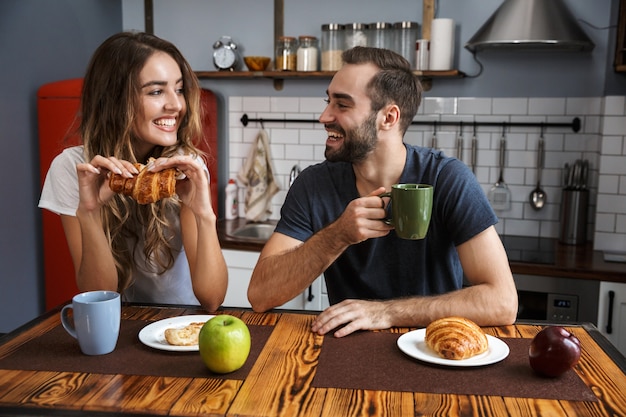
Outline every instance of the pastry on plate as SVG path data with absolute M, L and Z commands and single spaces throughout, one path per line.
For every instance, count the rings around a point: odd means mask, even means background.
M 445 317 L 432 322 L 426 327 L 425 338 L 426 344 L 441 357 L 446 359 L 457 360 L 467 359 L 487 351 L 488 347 L 488 341 L 485 333 L 477 324 L 467 318 L 459 317 Z
M 193 322 L 182 328 L 170 328 L 166 329 L 164 333 L 167 343 L 171 345 L 178 346 L 190 346 L 197 345 L 198 341 L 199 333 L 202 327 L 206 323 L 202 322 Z

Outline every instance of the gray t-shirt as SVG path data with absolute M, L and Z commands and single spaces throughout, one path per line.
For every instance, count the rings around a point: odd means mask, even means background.
M 143 251 L 143 239 L 140 239 L 136 252 L 136 258 L 135 267 L 133 272 L 134 284 L 124 291 L 124 300 L 134 302 L 199 305 L 200 304 L 193 292 L 190 273 L 188 263 L 182 243 L 179 213 L 171 213 L 169 217 L 173 225 L 174 234 L 172 244 L 177 249 L 174 253 L 175 262 L 172 268 L 159 276 L 155 264 L 146 261 Z M 78 181 L 76 165 L 85 161 L 82 145 L 66 149 L 54 159 L 46 176 L 39 203 L 39 207 L 61 215 L 75 216 L 79 201 Z M 208 168 L 203 164 L 208 176 Z
M 330 303 L 334 304 L 346 299 L 389 299 L 407 296 L 441 294 L 461 288 L 463 284 L 463 272 L 455 247 L 465 242 L 497 222 L 497 218 L 488 201 L 484 192 L 472 173 L 464 163 L 432 149 L 405 145 L 407 149 L 407 159 L 399 183 L 417 183 L 434 185 L 433 210 L 427 237 L 422 240 L 407 240 L 398 238 L 393 230 L 385 237 L 370 239 L 350 247 L 324 272 Z M 341 162 L 333 163 L 326 161 L 304 170 L 297 178 L 287 195 L 276 231 L 305 242 L 311 236 L 337 219 L 343 212 L 350 201 L 359 197 L 352 165 Z

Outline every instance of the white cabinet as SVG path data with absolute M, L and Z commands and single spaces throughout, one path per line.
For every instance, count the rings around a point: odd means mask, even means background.
M 622 354 L 626 355 L 626 283 L 606 282 L 602 281 L 600 285 L 598 322 L 598 328 L 604 336 L 606 336 Z
M 260 254 L 259 252 L 224 249 L 222 250 L 228 269 L 229 277 L 227 293 L 223 305 L 227 307 L 251 307 L 247 297 L 247 292 L 252 273 Z M 279 307 L 283 309 L 310 310 L 322 310 L 328 306 L 328 299 L 322 277 L 319 277 L 312 285 L 310 291 L 308 290 L 286 303 Z M 312 294 L 312 300 L 308 300 Z

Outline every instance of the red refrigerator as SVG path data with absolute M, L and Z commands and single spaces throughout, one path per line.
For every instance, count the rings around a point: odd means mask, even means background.
M 79 107 L 82 84 L 82 79 L 70 79 L 46 84 L 40 87 L 37 96 L 40 162 L 40 186 L 42 186 L 47 172 L 54 157 L 66 147 L 78 144 L 81 140 L 75 135 L 71 135 L 74 130 L 76 114 Z M 45 288 L 45 309 L 49 310 L 71 299 L 78 291 L 75 281 L 75 273 L 59 215 L 42 209 L 42 229 Z M 213 92 L 203 89 L 201 97 L 204 113 L 203 123 L 205 139 L 200 147 L 209 155 L 207 163 L 211 177 L 211 194 L 213 209 L 218 214 L 218 166 L 217 99 Z

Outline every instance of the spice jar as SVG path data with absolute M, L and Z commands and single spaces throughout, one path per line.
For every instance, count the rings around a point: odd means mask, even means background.
M 299 45 L 297 51 L 297 71 L 318 71 L 318 41 L 316 37 L 312 36 L 303 36 L 305 35 L 299 37 Z
M 332 23 L 322 25 L 322 48 L 321 69 L 324 71 L 336 71 L 340 69 L 342 65 L 342 56 L 344 45 L 344 25 Z
M 400 22 L 394 23 L 393 27 L 395 42 L 394 50 L 408 60 L 412 67 L 414 67 L 416 62 L 416 42 L 418 35 L 418 22 L 404 21 Z
M 350 49 L 357 46 L 367 46 L 367 36 L 366 31 L 367 25 L 360 23 L 351 23 L 345 25 L 345 50 Z
M 277 39 L 275 58 L 275 69 L 278 71 L 296 71 L 297 67 L 297 41 L 295 37 L 286 36 L 282 36 Z

